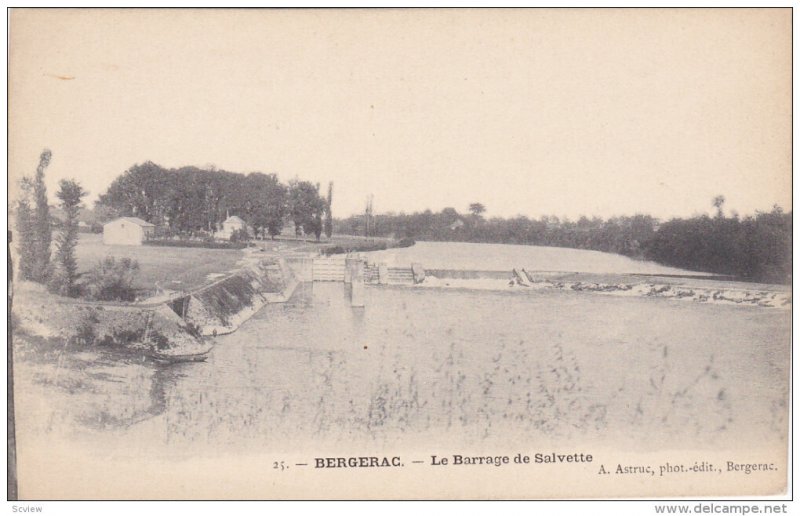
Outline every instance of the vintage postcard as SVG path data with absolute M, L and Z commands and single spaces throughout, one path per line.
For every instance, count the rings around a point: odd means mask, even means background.
M 792 299 L 792 14 L 791 9 L 11 9 L 9 17 L 9 500 L 524 499 L 759 497 L 788 494 Z

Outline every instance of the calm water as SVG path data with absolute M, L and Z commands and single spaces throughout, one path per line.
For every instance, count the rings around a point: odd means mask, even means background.
M 414 246 L 367 253 L 368 259 L 377 263 L 384 262 L 392 266 L 407 266 L 413 263 L 419 263 L 429 269 L 506 270 L 514 268 L 523 268 L 533 271 L 556 271 L 619 274 L 631 273 L 646 274 L 693 274 L 689 271 L 668 267 L 651 262 L 634 260 L 621 255 L 588 250 L 535 246 L 449 242 L 417 242 Z
M 77 441 L 95 443 L 110 453 L 201 454 L 227 449 L 285 450 L 304 442 L 371 442 L 378 446 L 421 439 L 455 440 L 468 443 L 525 439 L 529 441 L 600 439 L 632 447 L 689 446 L 720 449 L 740 441 L 785 439 L 788 395 L 790 312 L 733 306 L 710 306 L 644 298 L 619 298 L 572 292 L 484 292 L 382 287 L 367 287 L 365 309 L 350 309 L 343 284 L 318 283 L 300 288 L 288 303 L 268 306 L 233 334 L 219 338 L 207 362 L 166 366 L 96 351 L 42 347 L 18 338 L 16 380 L 19 434 L 43 436 L 53 432 Z

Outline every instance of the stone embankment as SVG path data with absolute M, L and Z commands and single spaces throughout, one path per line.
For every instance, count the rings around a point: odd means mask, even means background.
M 297 284 L 291 271 L 284 261 L 279 259 L 253 261 L 241 269 L 187 295 L 175 297 L 166 304 L 184 320 L 195 327 L 202 336 L 214 336 L 233 332 L 266 304 L 272 302 L 283 302 L 290 296 Z
M 203 359 L 213 346 L 206 337 L 232 332 L 267 303 L 286 301 L 298 284 L 290 269 L 282 259 L 255 257 L 244 262 L 243 266 L 208 285 L 188 293 L 170 293 L 136 303 L 89 302 L 54 296 L 35 285 L 25 285 L 15 298 L 13 313 L 19 330 L 23 333 L 84 345 L 100 346 L 119 349 L 168 361 L 193 360 Z

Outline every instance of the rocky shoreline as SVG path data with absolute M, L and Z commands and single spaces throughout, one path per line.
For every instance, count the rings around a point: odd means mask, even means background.
M 792 291 L 768 289 L 715 286 L 705 286 L 696 284 L 678 284 L 656 281 L 636 281 L 634 277 L 624 281 L 610 283 L 594 281 L 567 281 L 554 278 L 545 278 L 523 271 L 516 271 L 507 278 L 479 278 L 473 279 L 457 278 L 444 278 L 428 275 L 416 286 L 426 288 L 456 288 L 478 290 L 505 291 L 532 291 L 553 290 L 594 293 L 608 295 L 630 297 L 652 297 L 711 304 L 722 304 L 771 308 L 791 309 L 792 301 Z

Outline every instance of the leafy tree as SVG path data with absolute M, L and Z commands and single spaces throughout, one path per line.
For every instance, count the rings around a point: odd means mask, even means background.
M 330 239 L 332 235 L 333 222 L 332 215 L 332 202 L 333 182 L 329 182 L 327 200 L 326 199 L 325 216 L 324 230 L 328 239 Z
M 65 217 L 61 232 L 56 238 L 56 254 L 57 264 L 50 282 L 50 289 L 62 295 L 74 296 L 76 294 L 77 264 L 75 250 L 78 240 L 78 217 L 82 206 L 82 198 L 89 194 L 75 180 L 64 179 L 59 182 L 59 190 L 56 194 L 60 201 L 60 207 L 64 211 Z
M 319 241 L 323 230 L 322 212 L 324 211 L 324 207 L 314 213 L 313 224 L 309 227 L 304 227 L 304 232 L 309 230 L 314 233 L 316 240 Z
M 276 198 L 275 201 L 268 206 L 267 224 L 266 227 L 268 233 L 272 239 L 276 236 L 281 234 L 283 228 L 286 209 L 286 189 L 283 185 L 279 185 L 280 189 L 275 191 L 274 194 Z
M 162 213 L 164 221 L 168 223 L 169 227 L 181 231 L 192 232 L 205 229 L 209 226 L 209 215 L 206 203 L 208 177 L 210 173 L 194 167 L 184 167 L 179 169 L 162 172 L 160 181 L 165 185 L 161 196 L 166 197 L 166 203 L 159 195 L 154 198 L 153 207 L 158 211 L 153 215 L 155 224 L 159 219 L 158 212 Z M 163 204 L 163 209 L 157 209 Z
M 251 173 L 245 177 L 242 186 L 241 200 L 244 219 L 262 235 L 266 232 L 272 237 L 278 235 L 282 229 L 286 202 L 286 188 L 280 182 L 275 174 Z
M 322 215 L 325 210 L 326 206 L 325 200 L 320 195 L 320 184 L 316 182 L 315 189 L 315 197 L 313 200 L 310 219 L 304 224 L 304 231 L 307 235 L 313 233 L 317 241 L 319 241 L 322 233 L 323 227 Z
M 95 224 L 99 224 L 101 225 L 118 217 L 119 215 L 114 209 L 103 205 L 96 204 L 94 208 L 91 212 L 92 217 L 91 222 Z
M 469 210 L 474 217 L 480 217 L 486 210 L 485 206 L 481 203 L 475 202 L 476 203 L 471 203 L 469 206 Z
M 114 209 L 121 216 L 135 216 L 152 223 L 159 224 L 164 221 L 167 209 L 174 208 L 171 203 L 175 200 L 172 195 L 172 191 L 175 186 L 174 182 L 169 180 L 168 171 L 150 161 L 135 165 L 114 180 L 106 192 L 99 197 L 98 204 Z
M 24 280 L 33 280 L 35 277 L 34 268 L 36 263 L 35 232 L 32 207 L 33 199 L 33 183 L 30 178 L 26 177 L 21 180 L 20 185 L 21 194 L 16 207 L 17 248 L 20 256 L 19 261 L 19 270 L 20 278 Z
M 717 210 L 717 218 L 723 218 L 723 212 L 722 208 L 725 202 L 725 197 L 722 195 L 717 195 L 712 199 L 712 204 Z
M 307 181 L 295 180 L 290 181 L 288 196 L 288 212 L 294 223 L 295 227 L 295 233 L 299 236 L 301 228 L 307 234 L 315 234 L 318 241 L 321 234 L 322 228 L 321 216 L 325 208 L 325 202 L 319 195 L 318 187 Z
M 246 228 L 241 228 L 233 231 L 231 235 L 229 240 L 234 243 L 239 242 L 247 242 L 250 240 L 250 236 Z
M 33 181 L 33 194 L 35 201 L 35 205 L 32 217 L 33 229 L 33 263 L 31 271 L 31 279 L 44 284 L 48 278 L 51 249 L 52 232 L 47 192 L 44 180 L 44 173 L 50 162 L 52 155 L 50 149 L 45 149 L 41 154 L 35 177 Z

